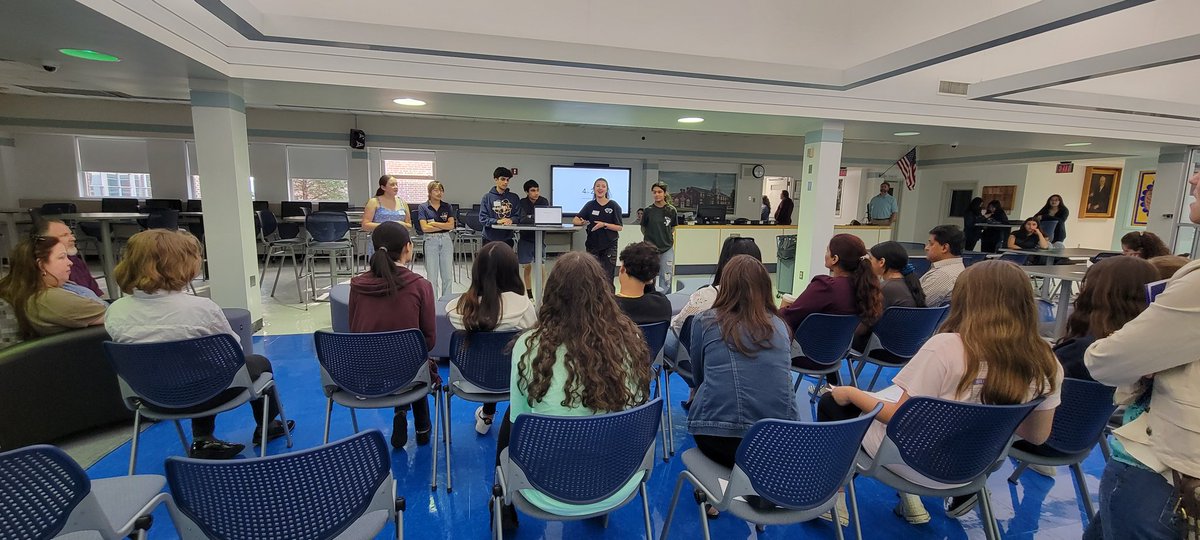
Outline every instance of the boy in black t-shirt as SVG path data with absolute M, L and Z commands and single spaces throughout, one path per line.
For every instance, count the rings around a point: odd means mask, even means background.
M 544 197 L 540 197 L 540 185 L 534 180 L 530 179 L 524 183 L 523 189 L 528 196 L 521 198 L 517 208 L 516 223 L 521 224 L 534 224 L 534 207 L 550 207 L 550 201 Z M 522 268 L 527 295 L 533 298 L 531 281 L 532 265 L 536 254 L 535 231 L 525 231 L 520 234 L 517 249 L 518 259 Z
M 652 243 L 657 248 L 659 255 L 658 287 L 668 293 L 672 292 L 674 281 L 673 277 L 674 257 L 673 247 L 674 241 L 674 229 L 678 225 L 677 210 L 669 201 L 667 197 L 667 183 L 657 182 L 652 185 L 653 203 L 642 211 L 642 218 L 639 222 L 645 241 Z
M 659 271 L 659 256 L 658 249 L 648 241 L 628 245 L 620 254 L 622 264 L 619 274 L 619 288 L 616 297 L 619 307 L 637 324 L 648 324 L 669 321 L 672 315 L 672 308 L 669 300 L 661 293 L 654 289 L 653 282 Z

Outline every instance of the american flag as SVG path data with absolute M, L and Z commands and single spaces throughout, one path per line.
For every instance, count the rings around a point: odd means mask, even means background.
M 895 163 L 905 178 L 905 182 L 907 189 L 911 191 L 915 188 L 917 166 L 916 147 L 914 147 Z

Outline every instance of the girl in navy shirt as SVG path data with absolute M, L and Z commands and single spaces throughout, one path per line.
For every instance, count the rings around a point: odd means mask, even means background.
M 573 221 L 576 226 L 587 225 L 586 250 L 598 260 L 608 277 L 610 286 L 615 276 L 619 232 L 623 228 L 621 224 L 622 210 L 618 203 L 608 198 L 608 184 L 606 179 L 598 177 L 593 186 L 594 199 L 585 204 Z

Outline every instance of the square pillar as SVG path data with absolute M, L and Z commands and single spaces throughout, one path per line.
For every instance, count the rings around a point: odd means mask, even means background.
M 804 136 L 803 172 L 792 196 L 798 206 L 798 214 L 796 220 L 797 249 L 793 279 L 793 293 L 798 294 L 804 290 L 814 275 L 827 273 L 824 263 L 825 250 L 833 234 L 834 212 L 842 154 L 844 123 L 835 121 L 825 121 L 820 129 L 809 132 Z

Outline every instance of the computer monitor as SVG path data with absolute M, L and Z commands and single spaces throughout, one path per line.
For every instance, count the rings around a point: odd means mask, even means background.
M 558 226 L 562 225 L 563 210 L 562 207 L 534 207 L 534 225 L 551 225 Z
M 696 219 L 698 224 L 703 224 L 724 223 L 727 209 L 726 205 L 718 205 L 704 204 L 699 206 L 697 210 Z

